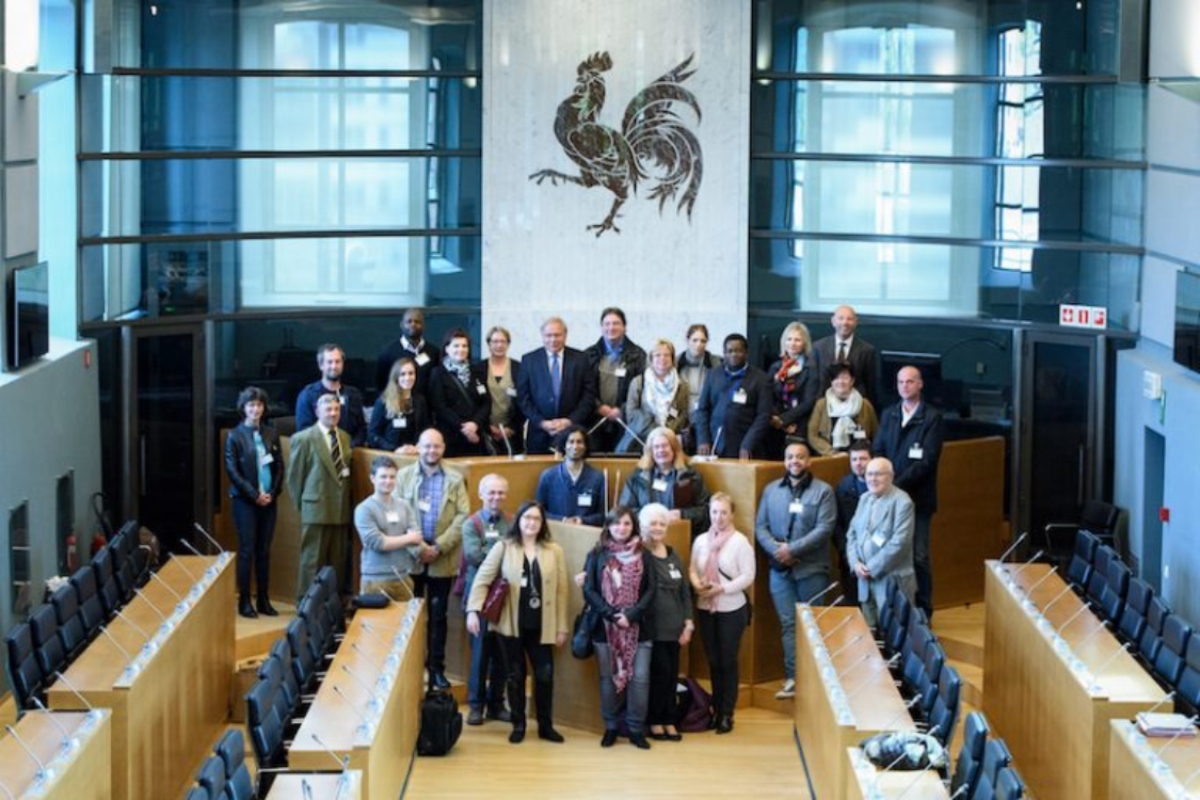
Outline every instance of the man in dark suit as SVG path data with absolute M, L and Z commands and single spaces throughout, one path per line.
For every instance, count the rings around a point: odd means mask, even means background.
M 883 410 L 874 447 L 877 454 L 888 459 L 894 465 L 894 484 L 911 496 L 915 514 L 915 526 L 913 542 L 913 557 L 916 576 L 916 604 L 932 619 L 932 581 L 930 547 L 931 520 L 937 509 L 937 472 L 944 436 L 943 414 L 924 403 L 922 395 L 923 383 L 920 371 L 915 366 L 905 366 L 897 373 L 897 386 L 900 402 Z
M 592 447 L 597 452 L 613 452 L 625 433 L 625 428 L 619 421 L 622 417 L 631 380 L 644 374 L 647 364 L 646 351 L 626 337 L 626 315 L 620 308 L 610 307 L 603 310 L 601 316 L 602 335 L 595 344 L 584 351 L 597 391 L 597 415 L 605 421 L 592 435 Z
M 772 394 L 770 379 L 764 371 L 747 363 L 749 344 L 743 335 L 734 333 L 724 339 L 724 365 L 708 371 L 694 418 L 698 454 L 746 459 L 764 457 L 765 437 L 769 427 L 772 408 Z
M 344 365 L 344 351 L 336 344 L 328 343 L 320 346 L 317 352 L 317 363 L 321 373 L 321 379 L 304 387 L 296 398 L 296 430 L 300 431 L 308 428 L 318 421 L 317 404 L 319 397 L 333 393 L 339 400 L 340 414 L 338 426 L 350 436 L 352 446 L 361 446 L 366 443 L 367 427 L 361 392 L 356 388 L 341 381 Z
M 860 498 L 868 489 L 865 477 L 866 468 L 872 457 L 871 444 L 865 440 L 854 440 L 849 448 L 850 473 L 843 477 L 834 489 L 837 506 L 837 522 L 834 529 L 833 540 L 837 551 L 840 570 L 840 588 L 847 605 L 855 605 L 857 579 L 854 575 L 846 555 L 846 533 L 857 509 Z
M 572 424 L 585 425 L 595 409 L 596 387 L 585 357 L 581 351 L 566 347 L 567 327 L 562 318 L 550 317 L 541 326 L 543 347 L 526 354 L 522 359 L 518 385 L 518 397 L 521 408 L 529 423 L 526 449 L 529 454 L 547 454 L 554 437 Z
M 386 387 L 391 368 L 398 358 L 406 356 L 414 359 L 417 369 L 417 378 L 415 390 L 424 396 L 428 396 L 428 384 L 430 374 L 434 366 L 440 363 L 440 355 L 437 349 L 424 340 L 425 320 L 424 312 L 418 308 L 410 308 L 404 312 L 401 323 L 402 336 L 391 342 L 377 357 L 375 380 L 375 387 L 381 394 Z
M 817 374 L 824 374 L 825 368 L 834 363 L 848 363 L 851 367 L 860 393 L 869 400 L 876 409 L 880 408 L 878 395 L 880 366 L 879 354 L 875 347 L 856 335 L 857 317 L 855 310 L 846 304 L 836 308 L 831 318 L 834 334 L 818 340 L 813 346 L 820 369 Z M 821 389 L 822 393 L 829 388 L 830 379 L 826 376 Z
M 346 432 L 338 428 L 341 406 L 337 394 L 329 393 L 317 398 L 317 423 L 291 437 L 290 461 L 286 472 L 288 491 L 300 514 L 301 530 L 298 578 L 296 588 L 298 605 L 320 567 L 332 565 L 337 573 L 339 590 L 345 593 L 349 591 L 348 550 L 352 507 L 350 491 L 351 440 Z

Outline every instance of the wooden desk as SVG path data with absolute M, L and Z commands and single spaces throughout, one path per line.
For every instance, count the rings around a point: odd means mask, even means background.
M 1169 738 L 1144 738 L 1131 721 L 1113 719 L 1110 723 L 1111 737 L 1110 746 L 1108 795 L 1109 800 L 1175 800 L 1197 796 L 1200 792 L 1200 776 L 1195 775 L 1200 768 L 1200 738 L 1179 738 L 1168 746 Z
M 360 609 L 356 613 L 288 753 L 289 771 L 328 771 L 334 764 L 329 750 L 350 758 L 350 768 L 362 772 L 362 798 L 399 798 L 413 760 L 420 723 L 420 702 L 423 697 L 426 632 L 426 610 L 423 601 L 418 600 L 381 609 Z M 374 686 L 393 648 L 393 636 L 405 629 L 409 631 L 407 645 L 399 652 L 400 668 L 386 696 L 374 698 L 381 705 L 378 724 L 369 740 L 359 735 L 361 715 L 373 698 L 360 680 Z M 408 623 L 404 621 L 410 607 L 418 609 Z M 343 670 L 347 666 L 359 680 Z M 332 690 L 339 687 L 345 699 Z M 371 630 L 362 628 L 365 621 Z
M 1109 771 L 1110 719 L 1130 719 L 1164 699 L 1163 690 L 1128 653 L 1119 653 L 1120 645 L 1057 574 L 1048 575 L 1050 566 L 1036 563 L 1023 568 L 988 561 L 986 572 L 985 670 L 987 681 L 983 708 L 995 732 L 1006 741 L 1027 784 L 1039 798 L 1106 797 Z M 1039 622 L 1023 605 L 1024 593 L 1032 589 L 1032 605 L 1044 612 L 1047 622 Z M 1052 638 L 1058 628 L 1065 643 L 1056 645 Z M 1072 653 L 1082 667 L 1083 673 L 1072 668 Z M 1013 573 L 1014 586 L 1009 586 L 1001 576 Z M 1097 673 L 1094 683 L 1086 673 Z
M 302 800 L 306 797 L 303 786 L 306 782 L 312 792 L 312 800 L 359 800 L 364 796 L 362 792 L 363 781 L 361 772 L 357 770 L 348 770 L 345 774 L 346 780 L 343 788 L 342 784 L 342 776 L 335 773 L 282 773 L 276 777 L 265 800 Z
M 23 744 L 35 753 L 52 773 L 39 794 L 33 792 L 39 770 L 19 743 L 10 734 L 0 738 L 0 779 L 14 797 L 22 797 L 28 792 L 46 800 L 106 800 L 111 797 L 111 758 L 112 712 L 99 708 L 90 719 L 88 713 L 76 712 L 26 713 L 14 727 Z M 76 742 L 68 753 L 62 749 L 63 733 L 59 726 Z
M 846 798 L 852 775 L 845 749 L 857 746 L 866 738 L 882 731 L 913 731 L 915 727 L 860 609 L 852 607 L 814 608 L 811 617 L 806 604 L 797 604 L 796 694 L 794 708 L 796 735 L 815 796 L 821 798 Z M 850 713 L 839 718 L 832 683 L 839 687 Z M 822 675 L 822 667 L 831 663 L 838 674 L 829 680 Z M 810 631 L 814 626 L 826 640 L 810 641 Z
M 227 721 L 235 650 L 235 557 L 222 560 L 217 557 L 187 556 L 173 558 L 157 573 L 163 583 L 153 579 L 142 589 L 143 597 L 135 597 L 108 626 L 108 631 L 135 660 L 146 639 L 139 629 L 154 636 L 162 622 L 161 614 L 170 616 L 178 603 L 175 594 L 187 596 L 209 567 L 217 569 L 216 578 L 203 590 L 136 676 L 124 674 L 130 658 L 101 634 L 65 672 L 68 681 L 96 707 L 112 709 L 112 797 L 118 799 L 178 797 Z M 51 708 L 81 710 L 81 701 L 59 680 L 46 692 Z
M 933 770 L 915 771 L 896 771 L 886 772 L 871 763 L 859 747 L 850 747 L 845 750 L 849 779 L 847 783 L 847 800 L 865 800 L 870 797 L 899 798 L 903 797 L 907 800 L 948 800 L 949 794 L 937 772 Z

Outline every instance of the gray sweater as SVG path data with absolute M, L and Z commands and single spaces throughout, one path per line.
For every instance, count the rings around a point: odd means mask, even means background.
M 393 566 L 404 576 L 414 571 L 419 546 L 414 546 L 385 551 L 380 549 L 385 536 L 400 536 L 412 529 L 420 529 L 420 523 L 413 510 L 407 501 L 391 498 L 382 504 L 373 494 L 357 506 L 354 513 L 354 523 L 362 543 L 361 574 L 363 579 L 375 580 L 394 577 Z M 391 522 L 388 518 L 389 513 L 394 515 Z

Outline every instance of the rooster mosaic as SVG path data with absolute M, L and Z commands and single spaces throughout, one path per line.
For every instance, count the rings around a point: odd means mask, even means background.
M 660 213 L 667 201 L 676 202 L 677 211 L 685 211 L 690 219 L 702 179 L 702 152 L 698 138 L 677 112 L 684 106 L 694 110 L 698 124 L 702 113 L 694 94 L 682 85 L 696 70 L 689 70 L 694 54 L 647 86 L 628 103 L 619 131 L 598 122 L 606 97 L 604 74 L 614 65 L 608 52 L 597 52 L 578 65 L 575 91 L 559 105 L 554 128 L 556 137 L 579 171 L 577 176 L 550 169 L 539 170 L 529 177 L 539 184 L 548 179 L 557 186 L 560 181 L 589 188 L 601 186 L 616 196 L 604 221 L 586 227 L 598 237 L 608 230 L 621 233 L 615 222 L 624 203 L 644 184 L 651 187 L 646 198 L 658 201 Z

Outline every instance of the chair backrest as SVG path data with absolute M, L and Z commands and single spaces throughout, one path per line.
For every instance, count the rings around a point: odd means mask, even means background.
M 184 800 L 212 800 L 208 791 L 203 786 L 193 786 L 188 792 Z
M 286 635 L 292 651 L 292 668 L 302 692 L 310 687 L 315 678 L 317 662 L 313 654 L 309 640 L 309 628 L 306 620 L 298 617 L 290 622 L 286 630 Z
M 1119 509 L 1111 504 L 1103 501 L 1091 500 L 1086 502 L 1081 512 L 1080 527 L 1102 538 L 1113 538 L 1119 517 Z
M 1108 568 L 1110 563 L 1118 558 L 1114 551 L 1106 545 L 1100 545 L 1096 550 L 1093 562 L 1093 570 L 1088 582 L 1086 594 L 1093 600 L 1099 603 L 1104 588 L 1107 584 Z
M 961 797 L 970 797 L 976 786 L 982 767 L 984 749 L 989 733 L 989 727 L 983 714 L 977 711 L 968 713 L 964 719 L 963 739 L 951 784 L 951 792 L 962 792 Z
M 278 689 L 278 685 L 267 678 L 259 678 L 251 687 L 245 698 L 247 705 L 247 727 L 253 727 L 260 724 L 274 706 L 274 696 Z
M 876 632 L 881 640 L 885 637 L 896 611 L 895 599 L 899 591 L 898 583 L 893 577 L 889 576 L 885 578 L 885 603 L 879 610 Z
M 67 662 L 67 652 L 58 633 L 56 614 L 52 606 L 44 603 L 31 616 L 30 623 L 37 660 L 43 674 L 48 676 L 64 668 Z
M 265 669 L 273 669 L 267 666 L 267 662 L 276 662 L 281 671 L 282 688 L 287 695 L 290 712 L 294 713 L 299 705 L 301 692 L 293 669 L 290 645 L 285 637 L 278 640 L 274 643 L 268 657 L 260 667 L 258 674 L 262 677 Z
M 1126 596 L 1131 576 L 1130 570 L 1120 560 L 1112 560 L 1109 564 L 1105 586 L 1102 591 L 1100 602 L 1104 616 L 1114 624 L 1118 622 L 1123 611 Z
M 224 791 L 226 781 L 224 761 L 218 756 L 211 756 L 205 760 L 197 774 L 197 782 L 208 791 L 210 796 L 220 798 Z
M 100 549 L 93 558 L 91 565 L 96 573 L 98 594 L 106 616 L 111 616 L 121 603 L 121 592 L 116 578 L 113 552 L 111 548 L 107 546 Z
M 285 762 L 284 741 L 283 737 L 284 727 L 274 708 L 270 708 L 260 722 L 250 727 L 250 731 L 252 746 L 260 773 L 265 768 L 280 766 Z
M 1000 769 L 1009 766 L 1012 762 L 1011 753 L 1002 739 L 989 738 L 985 744 L 983 760 L 982 777 L 986 777 L 994 787 Z
M 241 729 L 231 728 L 225 733 L 214 747 L 214 752 L 224 764 L 226 781 L 226 796 L 234 800 L 252 800 L 254 793 L 253 781 L 245 761 L 245 744 Z
M 1144 581 L 1135 577 L 1131 577 L 1126 595 L 1125 605 L 1118 624 L 1118 632 L 1126 641 L 1138 644 L 1145 627 L 1148 608 L 1153 596 L 1153 589 Z
M 1098 538 L 1089 531 L 1081 528 L 1076 533 L 1073 550 L 1073 555 L 1081 558 L 1086 564 L 1090 565 L 1093 563 L 1096 549 L 1101 545 Z
M 1193 635 L 1189 639 L 1186 651 L 1185 664 L 1178 682 L 1177 690 L 1180 697 L 1196 711 L 1200 711 L 1200 636 Z
M 916 693 L 920 695 L 919 709 L 926 718 L 931 714 L 938 691 L 938 683 L 946 657 L 944 649 L 935 638 L 927 646 L 924 668 L 916 686 Z
M 315 579 L 317 582 L 321 583 L 327 594 L 334 596 L 339 596 L 336 572 L 333 567 L 328 565 L 321 568 L 317 573 Z
M 105 614 L 101 600 L 98 593 L 98 584 L 95 569 L 91 564 L 79 568 L 70 578 L 70 583 L 75 591 L 81 619 L 89 639 L 94 636 L 105 619 Z
M 1007 767 L 1000 770 L 996 783 L 996 799 L 1001 800 L 1018 800 L 1024 796 L 1024 783 L 1015 769 L 1011 767 Z
M 890 654 L 899 650 L 903 643 L 913 606 L 911 602 L 903 592 L 899 592 L 894 603 L 895 611 L 890 624 L 884 635 L 885 652 Z
M 938 689 L 932 712 L 929 718 L 931 728 L 936 727 L 932 734 L 946 747 L 950 741 L 959 715 L 962 680 L 955 669 L 946 663 L 938 679 Z
M 273 704 L 277 709 L 282 720 L 287 720 L 291 719 L 298 697 L 291 692 L 285 679 L 286 671 L 281 660 L 273 658 L 268 658 L 260 666 L 258 673 L 260 679 L 265 680 L 273 686 Z
M 7 661 L 10 682 L 18 705 L 22 710 L 32 707 L 32 698 L 39 696 L 44 682 L 44 677 L 37 659 L 30 626 L 25 623 L 20 623 L 11 629 L 5 637 Z
M 928 645 L 933 639 L 933 635 L 928 626 L 922 623 L 914 623 L 909 626 L 902 651 L 902 674 L 904 683 L 914 690 L 917 688 L 924 669 L 926 650 Z
M 1191 627 L 1175 614 L 1169 614 L 1164 622 L 1162 636 L 1162 644 L 1154 661 L 1154 671 L 1170 685 L 1174 686 L 1178 683 L 1184 664 L 1184 656 L 1192 631 Z
M 88 640 L 88 635 L 79 612 L 78 598 L 74 587 L 67 583 L 62 585 L 51 594 L 50 603 L 53 608 L 65 650 L 73 657 L 80 652 Z

